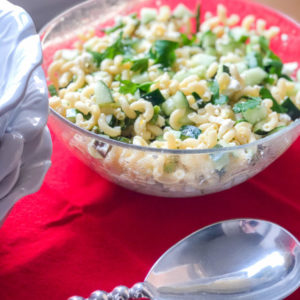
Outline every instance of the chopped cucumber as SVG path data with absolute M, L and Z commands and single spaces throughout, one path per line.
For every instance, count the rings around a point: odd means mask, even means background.
M 143 83 L 151 81 L 149 80 L 149 76 L 147 72 L 145 72 L 141 74 L 137 74 L 133 76 L 131 80 L 132 80 L 133 84 L 134 83 L 140 84 Z
M 71 109 L 67 109 L 66 112 L 66 118 L 70 121 L 74 123 L 76 122 L 76 120 L 77 110 L 74 108 L 69 108 Z
M 200 39 L 201 44 L 204 49 L 214 48 L 217 38 L 216 34 L 214 33 L 210 30 L 209 30 L 201 34 Z
M 256 67 L 242 72 L 241 77 L 245 80 L 245 84 L 251 86 L 260 84 L 268 75 L 264 70 L 258 67 Z
M 282 104 L 281 106 L 287 110 L 286 114 L 287 113 L 290 116 L 292 120 L 294 120 L 298 118 L 300 118 L 300 111 L 295 105 L 290 98 L 286 97 L 286 98 Z
M 206 67 L 202 65 L 200 65 L 198 66 L 193 68 L 187 71 L 188 70 L 181 70 L 174 75 L 173 78 L 174 79 L 178 81 L 182 81 L 183 80 L 191 75 L 198 75 L 200 79 L 205 77 Z
M 183 4 L 179 4 L 174 10 L 173 15 L 175 18 L 183 18 L 187 17 L 188 18 L 193 16 L 192 12 L 184 5 Z
M 141 11 L 141 21 L 143 24 L 147 24 L 152 21 L 156 19 L 157 15 L 157 10 L 152 8 L 143 8 Z
M 210 55 L 202 53 L 200 53 L 195 55 L 191 57 L 192 66 L 194 66 L 195 67 L 200 65 L 208 67 L 214 62 L 217 60 L 217 57 Z
M 256 123 L 261 121 L 267 117 L 267 108 L 265 107 L 260 105 L 260 106 L 251 109 L 245 110 L 247 111 L 242 112 L 243 117 L 250 123 L 252 124 L 256 124 Z
M 162 104 L 162 108 L 165 114 L 168 116 L 176 109 L 183 108 L 188 108 L 189 106 L 189 104 L 185 95 L 180 91 L 178 91 L 174 96 L 168 99 Z
M 113 98 L 110 90 L 104 82 L 100 80 L 101 81 L 97 81 L 94 88 L 95 92 L 96 103 L 100 106 L 115 102 L 113 100 Z

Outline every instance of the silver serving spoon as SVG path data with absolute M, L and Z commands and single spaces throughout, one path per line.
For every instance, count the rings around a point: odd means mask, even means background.
M 300 244 L 293 235 L 278 225 L 267 221 L 248 219 L 237 219 L 225 221 L 208 226 L 192 234 L 179 242 L 165 253 L 161 257 L 154 265 L 146 277 L 144 282 L 136 284 L 130 289 L 124 286 L 117 287 L 110 294 L 103 291 L 95 291 L 87 298 L 76 296 L 69 298 L 69 300 L 122 300 L 142 298 L 147 298 L 155 300 L 169 300 L 230 299 L 269 300 L 281 299 L 289 295 L 300 286 Z

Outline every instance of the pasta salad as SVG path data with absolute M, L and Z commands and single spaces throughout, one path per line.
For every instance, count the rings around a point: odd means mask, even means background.
M 238 15 L 228 15 L 224 5 L 218 5 L 216 16 L 206 12 L 204 22 L 200 23 L 200 8 L 194 13 L 180 3 L 173 11 L 167 6 L 163 6 L 158 9 L 144 7 L 139 13 L 118 17 L 112 27 L 103 28 L 98 36 L 93 29 L 80 37 L 73 49 L 61 49 L 56 51 L 53 61 L 48 69 L 50 100 L 50 106 L 61 115 L 80 127 L 93 132 L 122 142 L 158 148 L 177 149 L 203 149 L 247 144 L 271 134 L 287 126 L 300 116 L 300 82 L 295 79 L 294 75 L 298 66 L 294 63 L 284 64 L 281 60 L 270 48 L 270 40 L 279 34 L 279 28 L 273 27 L 267 28 L 265 21 L 250 15 L 241 20 Z

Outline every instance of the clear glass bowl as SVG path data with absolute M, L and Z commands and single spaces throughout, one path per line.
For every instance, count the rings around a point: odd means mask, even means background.
M 260 172 L 275 160 L 296 140 L 300 133 L 300 120 L 296 120 L 293 124 L 276 133 L 250 144 L 235 147 L 201 150 L 179 150 L 157 149 L 127 144 L 103 137 L 78 127 L 50 109 L 49 125 L 54 132 L 67 146 L 71 151 L 90 167 L 104 177 L 126 188 L 146 194 L 169 197 L 186 197 L 197 196 L 225 190 L 243 182 Z M 44 57 L 44 69 L 46 70 L 53 57 L 54 52 L 59 48 L 71 46 L 76 39 L 78 33 L 85 29 L 109 23 L 117 15 L 126 14 L 137 11 L 143 7 L 158 7 L 164 4 L 174 7 L 180 2 L 194 10 L 198 1 L 194 0 L 179 0 L 173 1 L 167 0 L 155 1 L 127 0 L 92 0 L 76 6 L 57 17 L 42 29 L 41 34 Z M 237 13 L 242 17 L 249 14 L 253 14 L 259 18 L 264 18 L 269 25 L 279 25 L 282 33 L 288 34 L 288 41 L 284 42 L 278 37 L 272 43 L 272 47 L 284 61 L 299 61 L 300 35 L 300 28 L 298 24 L 289 18 L 262 5 L 238 0 L 229 0 L 224 1 L 230 13 Z M 202 12 L 209 11 L 215 12 L 219 1 L 215 0 L 202 1 Z

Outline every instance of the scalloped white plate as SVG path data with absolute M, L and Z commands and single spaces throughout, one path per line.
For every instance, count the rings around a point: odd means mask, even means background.
M 0 225 L 15 203 L 21 198 L 38 190 L 51 163 L 52 144 L 50 134 L 46 125 L 49 111 L 48 102 L 48 91 L 44 74 L 41 66 L 42 56 L 40 41 L 31 18 L 23 9 L 12 4 L 5 0 L 0 0 L 0 96 L 0 192 Z

